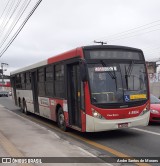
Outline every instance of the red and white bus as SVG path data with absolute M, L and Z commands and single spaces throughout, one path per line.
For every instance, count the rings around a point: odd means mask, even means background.
M 148 76 L 143 52 L 139 49 L 121 46 L 97 45 L 89 46 L 80 47 L 53 57 L 52 57 L 40 62 L 18 70 L 11 73 L 11 80 L 15 102 L 27 115 L 30 112 L 52 120 L 57 122 L 59 127 L 64 130 L 71 128 L 84 132 L 94 132 L 139 126 L 144 126 L 148 125 L 150 111 L 149 113 L 150 103 Z

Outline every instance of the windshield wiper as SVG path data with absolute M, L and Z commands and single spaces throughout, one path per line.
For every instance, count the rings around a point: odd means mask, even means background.
M 117 91 L 117 81 L 116 74 L 114 68 L 113 66 L 113 73 L 112 70 L 108 71 L 106 71 L 110 76 L 112 79 L 115 79 L 116 89 Z M 108 66 L 107 66 L 103 60 L 101 60 L 101 64 L 105 67 L 109 67 L 110 70 L 112 68 Z
M 128 78 L 126 66 L 125 67 L 125 76 L 126 86 L 128 90 Z
M 132 72 L 133 66 L 135 62 L 132 60 L 131 64 L 129 64 L 129 66 L 127 70 L 127 75 L 129 78 Z
M 132 61 L 129 65 L 127 70 L 126 65 L 125 68 L 125 77 L 127 89 L 128 89 L 128 77 L 132 76 L 131 75 L 134 63 L 133 59 Z

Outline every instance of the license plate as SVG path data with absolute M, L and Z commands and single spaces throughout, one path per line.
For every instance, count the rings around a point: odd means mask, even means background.
M 128 123 L 120 123 L 119 125 L 118 123 L 118 128 L 127 128 L 128 127 Z

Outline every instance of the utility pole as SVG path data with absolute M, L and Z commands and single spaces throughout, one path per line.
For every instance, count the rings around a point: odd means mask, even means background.
M 2 90 L 4 90 L 3 86 L 4 84 L 4 71 L 6 71 L 6 69 L 4 69 L 4 66 L 8 66 L 8 64 L 6 63 L 1 63 L 1 70 L 0 70 L 2 77 Z

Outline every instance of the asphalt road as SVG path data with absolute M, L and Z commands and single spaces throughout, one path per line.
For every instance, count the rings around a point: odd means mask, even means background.
M 128 129 L 124 129 L 112 131 L 103 132 L 95 133 L 82 133 L 72 130 L 70 130 L 68 134 L 63 133 L 65 132 L 59 133 L 61 137 L 61 138 L 66 139 L 73 143 L 80 144 L 84 148 L 95 155 L 104 156 L 102 155 L 117 156 L 118 152 L 119 152 L 132 157 L 160 157 L 160 123 L 153 123 L 148 126 L 144 127 L 140 127 Z M 12 97 L 6 98 L 2 98 L 1 96 L 0 100 L 0 104 L 4 106 L 8 109 L 23 116 L 23 115 L 20 111 L 14 104 L 11 98 Z M 28 116 L 39 120 L 44 122 L 45 123 L 50 124 L 53 123 L 43 118 L 36 117 L 33 115 Z M 116 150 L 117 152 L 113 153 L 110 151 L 105 150 L 105 148 L 99 148 L 98 145 L 103 145 L 103 147 L 107 147 Z M 93 141 L 92 145 L 87 143 L 86 141 L 83 141 L 83 139 L 87 139 L 88 140 Z M 74 138 L 81 137 L 82 139 L 78 140 Z M 53 124 L 54 128 L 56 128 L 56 124 L 54 122 Z M 153 165 L 159 165 L 160 163 L 158 164 L 150 164 Z M 94 146 L 94 144 L 95 143 L 98 146 Z M 72 138 L 72 135 L 76 135 L 74 136 Z M 47 127 L 50 125 L 46 126 Z

